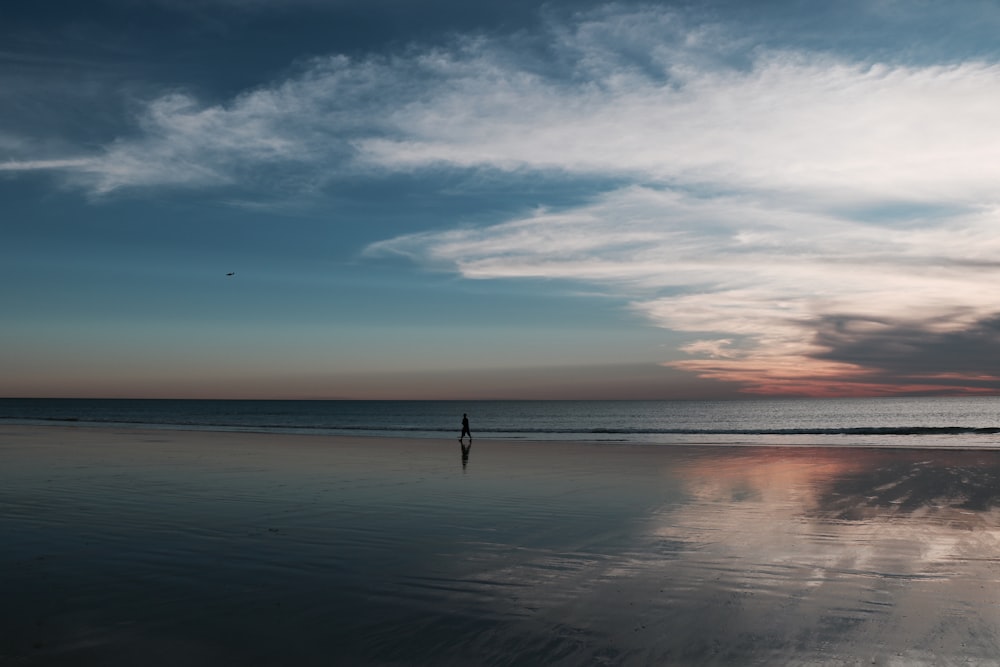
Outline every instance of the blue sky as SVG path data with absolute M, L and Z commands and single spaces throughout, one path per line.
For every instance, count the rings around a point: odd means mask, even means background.
M 7 3 L 0 12 L 0 311 L 0 395 L 281 398 L 675 398 L 997 393 L 1000 329 L 998 212 L 1000 75 L 1000 7 L 991 2 L 491 2 L 355 0 L 108 0 L 90 3 Z

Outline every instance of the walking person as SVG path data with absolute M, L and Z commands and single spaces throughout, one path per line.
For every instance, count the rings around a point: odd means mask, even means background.
M 462 429 L 461 434 L 459 440 L 461 441 L 468 434 L 470 445 L 472 439 L 471 432 L 469 426 L 469 421 L 467 416 L 464 412 L 462 422 Z

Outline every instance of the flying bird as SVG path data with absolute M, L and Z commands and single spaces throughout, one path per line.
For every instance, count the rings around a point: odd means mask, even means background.
M 225 275 L 230 277 L 235 275 L 235 272 L 230 272 Z

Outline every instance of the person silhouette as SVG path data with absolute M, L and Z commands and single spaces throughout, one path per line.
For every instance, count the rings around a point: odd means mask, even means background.
M 471 432 L 469 426 L 469 421 L 467 416 L 464 412 L 462 422 L 462 429 L 461 434 L 459 438 L 460 442 L 468 434 L 470 445 L 472 439 Z

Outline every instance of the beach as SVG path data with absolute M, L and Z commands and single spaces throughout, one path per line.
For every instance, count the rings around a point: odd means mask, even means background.
M 1000 451 L 838 447 L 743 447 L 475 440 L 465 462 L 458 441 L 165 429 L 0 424 L 0 534 L 3 540 L 0 665 L 828 665 L 1000 665 Z

